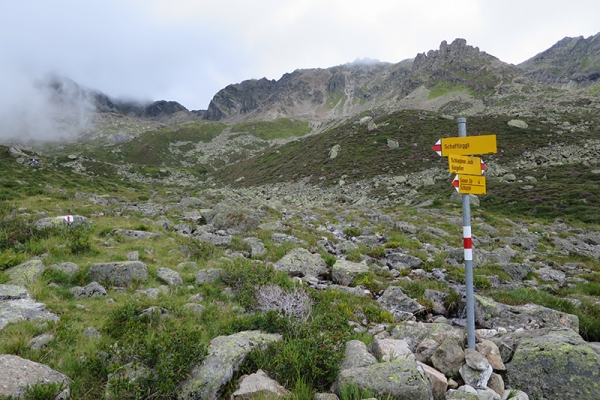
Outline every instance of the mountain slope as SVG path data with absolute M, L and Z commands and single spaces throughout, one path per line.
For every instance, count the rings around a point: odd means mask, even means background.
M 600 83 L 600 33 L 586 38 L 582 36 L 573 38 L 565 37 L 550 48 L 518 65 L 525 71 L 527 76 L 540 82 L 560 87 L 568 84 L 586 87 Z
M 378 63 L 362 64 L 347 64 L 331 68 L 299 70 L 285 75 L 279 80 L 252 80 L 228 86 L 217 93 L 211 102 L 205 118 L 231 123 L 282 118 L 298 119 L 311 122 L 316 127 L 365 113 L 384 113 L 410 109 L 416 109 L 466 115 L 512 113 L 516 108 L 525 113 L 556 108 L 560 110 L 579 112 L 583 110 L 567 110 L 566 105 L 577 108 L 579 103 L 587 105 L 596 101 L 592 92 L 557 91 L 548 84 L 574 79 L 584 86 L 592 85 L 597 78 L 598 62 L 600 58 L 599 35 L 592 38 L 565 39 L 552 48 L 519 66 L 508 64 L 470 45 L 463 39 L 457 39 L 449 44 L 444 40 L 438 49 L 418 54 L 414 60 L 406 60 L 396 64 Z M 558 65 L 567 75 L 557 75 Z

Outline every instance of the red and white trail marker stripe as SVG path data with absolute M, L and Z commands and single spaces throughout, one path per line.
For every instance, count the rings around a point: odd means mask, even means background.
M 464 250 L 464 259 L 472 261 L 473 260 L 472 243 L 472 238 L 471 227 L 469 226 L 463 226 L 463 230 Z
M 481 166 L 482 174 L 486 174 L 485 173 L 487 170 L 487 166 L 483 160 L 481 160 Z
M 433 151 L 437 152 L 440 157 L 442 154 L 441 138 L 432 146 Z
M 452 184 L 456 190 L 456 191 L 460 193 L 459 188 L 459 175 L 455 175 L 455 177 L 452 182 Z

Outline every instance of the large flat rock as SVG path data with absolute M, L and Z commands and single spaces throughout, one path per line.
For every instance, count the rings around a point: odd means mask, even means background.
M 42 320 L 59 321 L 59 316 L 46 310 L 46 305 L 35 301 L 24 287 L 17 285 L 0 284 L 0 329 L 2 329 L 11 322 L 16 322 L 28 320 Z
M 68 398 L 70 394 L 70 379 L 62 373 L 56 371 L 45 365 L 12 355 L 4 354 L 0 356 L 0 395 L 21 398 L 26 388 L 31 385 L 53 383 L 64 384 L 64 388 L 61 392 L 55 399 L 59 400 L 63 400 Z

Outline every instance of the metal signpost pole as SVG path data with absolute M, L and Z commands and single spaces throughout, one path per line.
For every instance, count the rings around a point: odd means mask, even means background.
M 470 194 L 462 194 L 463 229 L 464 251 L 466 295 L 467 325 L 467 336 L 468 348 L 475 348 L 474 298 L 473 277 L 473 259 L 470 210 Z M 458 118 L 458 137 L 466 137 L 466 118 Z

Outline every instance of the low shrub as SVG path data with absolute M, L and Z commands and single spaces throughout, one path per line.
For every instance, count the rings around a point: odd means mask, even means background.
M 343 233 L 347 238 L 356 237 L 360 236 L 362 233 L 360 229 L 356 227 L 347 227 L 343 229 Z
M 362 286 L 369 290 L 372 293 L 377 293 L 385 288 L 386 284 L 378 279 L 374 272 L 368 271 L 369 272 L 364 272 L 357 275 L 352 282 L 351 286 Z
M 476 288 L 482 290 L 486 290 L 491 288 L 491 282 L 488 277 L 480 275 L 475 275 L 473 278 L 473 283 L 475 287 Z
M 237 259 L 233 262 L 224 264 L 220 276 L 221 282 L 232 288 L 236 295 L 236 299 L 241 306 L 251 309 L 256 305 L 256 299 L 255 295 L 258 288 L 268 285 L 274 284 L 279 286 L 284 289 L 291 289 L 293 286 L 292 282 L 287 273 L 275 270 L 272 266 L 264 264 L 260 262 L 254 262 L 244 259 Z
M 4 270 L 17 265 L 27 260 L 26 255 L 22 252 L 17 252 L 12 248 L 0 253 L 0 271 Z
M 128 378 L 122 377 L 120 382 L 118 376 L 111 382 L 114 398 L 173 398 L 176 394 L 176 387 L 187 372 L 192 364 L 201 361 L 206 355 L 206 345 L 203 340 L 203 333 L 195 324 L 187 321 L 163 316 L 156 313 L 148 315 L 141 314 L 142 308 L 140 304 L 129 302 L 112 311 L 103 330 L 114 340 L 113 345 L 107 346 L 103 349 L 104 353 L 98 353 L 98 357 L 103 354 L 104 359 L 110 361 L 107 371 L 112 373 L 123 370 L 125 365 L 132 362 L 139 363 L 154 372 L 142 377 L 133 385 L 127 384 Z
M 202 242 L 196 239 L 189 237 L 182 237 L 178 239 L 178 245 L 183 254 L 191 261 L 207 261 L 214 258 L 220 257 L 224 252 L 214 244 L 206 242 Z

